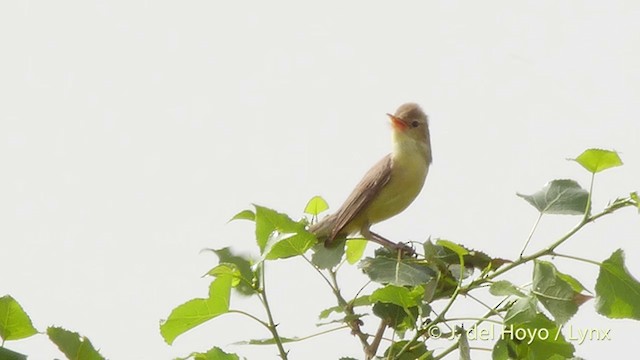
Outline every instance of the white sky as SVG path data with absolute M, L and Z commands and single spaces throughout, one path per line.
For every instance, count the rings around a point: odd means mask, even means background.
M 229 246 L 256 253 L 250 223 L 225 223 L 234 213 L 256 203 L 298 216 L 309 197 L 321 193 L 336 209 L 367 169 L 391 149 L 386 114 L 405 101 L 418 101 L 430 116 L 434 162 L 423 193 L 405 213 L 374 228 L 391 239 L 424 241 L 428 236 L 442 237 L 506 258 L 515 258 L 537 214 L 515 192 L 532 193 L 553 178 L 574 178 L 587 187 L 589 175 L 576 164 L 565 160 L 592 146 L 619 150 L 626 165 L 597 176 L 595 209 L 640 187 L 640 3 L 633 1 L 482 1 L 344 2 L 326 1 L 313 5 L 298 2 L 128 1 L 17 1 L 0 3 L 0 242 L 0 294 L 12 294 L 30 314 L 38 330 L 54 324 L 85 334 L 110 359 L 167 359 L 218 345 L 254 359 L 276 359 L 276 349 L 227 345 L 237 341 L 268 336 L 258 325 L 235 315 L 221 317 L 179 338 L 169 348 L 159 336 L 158 321 L 184 300 L 205 296 L 209 280 L 198 277 L 216 264 L 214 256 L 198 253 L 201 248 Z M 269 273 L 285 281 L 269 283 L 275 315 L 284 336 L 313 334 L 319 310 L 334 304 L 327 288 L 303 261 L 291 260 L 270 264 Z M 640 216 L 627 209 L 586 229 L 558 250 L 601 261 L 620 246 L 626 250 L 628 270 L 640 277 Z M 578 327 L 612 328 L 612 341 L 589 341 L 577 348 L 580 355 L 595 359 L 633 351 L 639 324 L 629 320 L 609 320 L 595 314 L 591 300 L 572 321 Z M 292 359 L 334 359 L 344 355 L 362 357 L 358 342 L 345 332 L 289 346 Z M 574 217 L 544 218 L 530 250 L 551 242 L 578 220 Z M 38 360 L 61 356 L 44 336 L 5 344 Z M 592 290 L 598 269 L 590 265 L 558 260 L 560 270 L 572 274 Z M 343 278 L 345 291 L 351 295 L 365 282 L 356 269 Z M 231 305 L 261 313 L 255 304 L 240 300 Z M 524 284 L 530 279 L 530 268 L 521 270 L 514 281 Z M 458 307 L 459 314 L 482 315 L 474 303 L 468 308 Z M 489 359 L 489 353 L 475 351 L 473 359 Z M 493 343 L 479 342 L 474 346 L 491 347 Z

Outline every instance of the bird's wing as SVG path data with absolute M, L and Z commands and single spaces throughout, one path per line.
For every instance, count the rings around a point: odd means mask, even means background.
M 391 177 L 392 158 L 390 154 L 382 159 L 367 172 L 364 177 L 349 196 L 345 202 L 336 213 L 336 218 L 333 228 L 329 237 L 329 241 L 332 241 L 362 210 L 366 208 L 379 192 L 388 182 Z

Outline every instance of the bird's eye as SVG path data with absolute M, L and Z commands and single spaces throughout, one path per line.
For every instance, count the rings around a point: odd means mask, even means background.
M 417 121 L 413 121 L 411 124 L 414 128 L 419 126 L 419 122 Z

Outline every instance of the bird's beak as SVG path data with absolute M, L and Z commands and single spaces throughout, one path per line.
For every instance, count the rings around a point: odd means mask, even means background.
M 391 114 L 387 113 L 387 117 L 388 115 L 390 119 L 393 127 L 396 130 L 402 131 L 406 129 L 408 127 L 406 123 L 401 119 Z

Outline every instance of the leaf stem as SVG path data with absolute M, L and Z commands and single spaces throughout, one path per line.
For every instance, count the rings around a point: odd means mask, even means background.
M 504 321 L 493 320 L 488 318 L 467 317 L 459 317 L 457 318 L 449 318 L 443 319 L 443 322 L 462 321 L 469 321 L 473 320 L 478 321 L 495 323 L 496 324 L 503 325 Z M 497 315 L 494 313 L 490 314 L 493 315 Z
M 324 280 L 327 283 L 334 293 L 335 293 L 336 290 L 331 282 L 319 268 L 315 265 L 314 265 L 312 261 L 310 260 L 303 254 L 302 257 Z
M 525 251 L 531 240 L 534 233 L 538 226 L 543 215 L 543 212 L 540 212 L 532 228 L 531 229 L 526 241 L 520 253 L 519 257 L 522 258 Z
M 599 262 L 592 260 L 575 256 L 564 254 L 553 252 L 552 253 L 548 255 L 566 258 L 583 262 L 592 264 L 598 266 L 603 265 Z
M 502 318 L 504 317 L 492 307 L 488 305 L 484 302 L 480 300 L 474 296 L 469 293 L 466 294 L 466 295 L 480 304 L 490 311 L 491 314 L 496 315 Z
M 434 325 L 443 320 L 446 314 L 453 304 L 459 294 L 462 287 L 463 276 L 464 272 L 464 257 L 460 254 L 458 254 L 460 263 L 461 270 L 459 276 L 458 283 L 449 301 L 444 308 L 432 323 Z
M 593 190 L 595 178 L 595 172 L 592 172 L 589 190 L 588 194 L 587 201 L 585 208 L 585 213 L 583 218 L 585 221 L 589 218 L 591 211 L 591 206 Z
M 235 313 L 246 316 L 251 319 L 254 320 L 262 325 L 268 329 L 269 329 L 269 324 L 266 322 L 262 320 L 251 314 L 241 310 L 230 310 L 226 312 L 229 313 Z
M 309 335 L 291 340 L 291 342 L 297 342 L 307 340 L 316 337 L 320 336 L 333 332 L 341 330 L 342 330 L 349 327 L 345 325 L 339 327 L 323 331 Z

